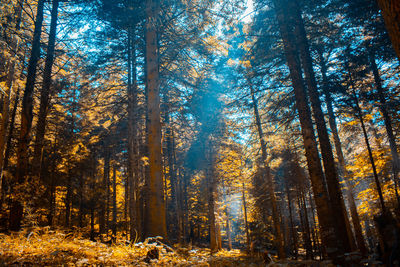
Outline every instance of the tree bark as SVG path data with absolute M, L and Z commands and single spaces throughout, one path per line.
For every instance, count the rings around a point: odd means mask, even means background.
M 54 176 L 55 176 L 56 168 L 56 162 L 52 160 L 51 166 L 51 170 L 48 175 L 49 175 L 50 180 L 49 187 L 50 194 L 49 192 L 49 211 L 47 217 L 48 224 L 51 228 L 53 225 L 55 213 L 56 199 L 56 180 Z M 52 153 L 54 156 L 57 151 L 57 138 L 56 138 L 53 145 Z
M 161 142 L 160 102 L 159 87 L 160 87 L 159 76 L 159 65 L 158 46 L 157 29 L 159 10 L 159 0 L 146 0 L 146 31 L 145 35 L 146 43 L 146 65 L 147 75 L 146 84 L 148 92 L 148 97 L 147 110 L 149 118 L 148 137 L 149 163 L 149 173 L 146 191 L 146 200 L 145 237 L 158 236 L 166 237 L 166 215 L 164 198 L 163 177 Z
M 183 181 L 181 173 L 181 171 L 180 170 L 178 177 L 179 177 L 177 183 L 178 188 L 177 195 L 177 201 L 178 205 L 177 210 L 179 227 L 179 231 L 178 240 L 179 244 L 183 244 L 184 242 L 184 215 L 183 192 Z
M 13 90 L 13 86 L 15 77 L 15 71 L 17 63 L 17 53 L 19 50 L 19 39 L 13 34 L 11 42 L 11 50 L 15 53 L 9 62 L 9 66 L 6 81 L 6 87 L 3 99 L 2 106 L 2 112 L 0 132 L 0 194 L 2 194 L 3 176 L 4 160 L 4 156 L 7 134 L 9 123 L 9 111 L 11 96 Z M 19 0 L 15 8 L 15 12 L 14 13 L 16 17 L 15 31 L 18 32 L 20 29 L 22 11 L 24 0 Z
M 292 199 L 290 193 L 289 185 L 287 181 L 285 184 L 288 206 L 289 213 L 290 231 L 291 239 L 292 241 L 290 245 L 290 251 L 294 254 L 294 258 L 297 259 L 298 255 L 297 244 L 297 233 L 295 229 L 293 218 L 292 203 Z
M 355 249 L 355 244 L 348 221 L 346 208 L 344 202 L 340 186 L 331 145 L 322 108 L 314 72 L 313 68 L 313 64 L 311 56 L 307 37 L 301 12 L 298 5 L 295 1 L 290 1 L 293 3 L 294 21 L 296 26 L 295 31 L 300 52 L 300 56 L 304 72 L 306 82 L 316 125 L 325 174 L 325 178 L 327 185 L 332 211 L 332 217 L 336 220 L 335 227 L 337 234 L 338 240 L 344 248 L 345 252 L 349 252 Z
M 309 223 L 308 216 L 307 208 L 304 199 L 303 189 L 300 184 L 298 187 L 297 185 L 297 200 L 299 212 L 300 221 L 302 226 L 302 233 L 304 245 L 306 252 L 306 258 L 308 259 L 312 259 L 313 257 L 313 253 L 311 239 L 311 235 Z
M 55 42 L 56 42 L 57 26 L 59 0 L 53 0 L 52 3 L 51 17 L 49 37 L 47 49 L 47 53 L 45 61 L 45 66 L 43 74 L 43 82 L 40 99 L 40 105 L 37 124 L 36 129 L 36 136 L 34 148 L 33 169 L 33 175 L 40 176 L 42 154 L 42 150 L 44 145 L 44 139 L 46 128 L 46 119 L 48 110 L 51 82 L 52 68 L 54 60 Z
M 47 222 L 48 226 L 52 227 L 53 225 L 55 210 L 55 204 L 56 188 L 53 181 L 54 178 L 51 178 L 51 181 L 49 187 L 50 187 L 49 200 L 49 212 L 47 216 Z
M 32 45 L 31 54 L 28 65 L 28 72 L 22 104 L 21 119 L 21 127 L 17 153 L 17 167 L 16 178 L 18 184 L 23 184 L 28 170 L 29 157 L 28 154 L 28 147 L 30 140 L 30 133 L 32 125 L 33 115 L 33 94 L 36 77 L 36 72 L 37 66 L 40 56 L 40 48 L 41 30 L 43 22 L 44 0 L 38 0 L 35 24 Z M 23 206 L 20 200 L 14 199 L 10 211 L 9 230 L 20 230 L 23 213 Z
M 127 149 L 128 153 L 127 170 L 128 176 L 127 180 L 128 196 L 126 200 L 128 203 L 129 217 L 129 221 L 130 241 L 133 242 L 136 240 L 137 236 L 136 211 L 136 207 L 137 199 L 135 193 L 135 189 L 136 179 L 135 175 L 136 149 L 136 134 L 135 117 L 136 91 L 133 83 L 136 79 L 136 77 L 131 77 L 136 75 L 136 70 L 131 70 L 134 68 L 132 62 L 134 61 L 133 56 L 136 52 L 134 48 L 133 41 L 133 33 L 134 31 L 131 26 L 128 30 L 128 39 L 127 43 L 128 63 L 127 61 L 128 69 L 128 84 L 127 88 L 128 104 L 128 147 Z
M 228 250 L 232 250 L 232 241 L 231 234 L 230 217 L 229 204 L 227 201 L 227 196 L 226 198 L 227 193 L 226 189 L 223 178 L 222 180 L 222 182 L 223 192 L 225 209 L 226 221 L 226 233 L 228 245 Z
M 382 11 L 382 13 L 386 26 L 387 29 L 392 42 L 393 47 L 399 59 L 400 59 L 400 33 L 399 35 L 400 29 L 400 2 L 397 0 L 377 0 L 379 6 Z
M 217 222 L 216 225 L 216 231 L 217 247 L 218 251 L 222 249 L 222 242 L 221 231 L 221 227 L 219 222 Z
M 182 197 L 184 207 L 184 211 L 183 216 L 184 214 L 183 221 L 183 230 L 185 243 L 187 243 L 188 239 L 188 233 L 189 219 L 189 215 L 188 196 L 188 187 L 189 181 L 188 177 L 185 177 L 183 184 L 183 190 L 182 194 L 183 198 Z
M 228 250 L 232 250 L 232 239 L 231 234 L 230 217 L 228 208 L 226 208 L 226 217 L 227 215 L 226 224 L 226 232 L 228 244 Z
M 68 173 L 67 178 L 67 192 L 65 200 L 65 226 L 66 228 L 70 228 L 71 224 L 71 210 L 72 192 L 72 180 L 71 173 Z
M 83 197 L 84 191 L 84 187 L 85 183 L 84 179 L 84 175 L 81 173 L 79 176 L 79 211 L 78 220 L 78 224 L 80 228 L 83 228 L 84 210 L 84 195 Z
M 139 175 L 138 134 L 138 108 L 137 110 L 138 102 L 137 72 L 136 63 L 136 40 L 135 27 L 131 26 L 128 30 L 128 73 L 128 86 L 127 90 L 128 100 L 128 166 L 129 194 L 129 198 L 130 235 L 131 241 L 135 241 L 135 239 L 139 239 L 141 235 L 141 214 L 139 210 Z
M 103 234 L 107 233 L 108 231 L 107 227 L 108 223 L 106 219 L 108 216 L 106 215 L 108 211 L 108 206 L 107 208 L 108 200 L 109 175 L 110 169 L 110 155 L 108 149 L 109 149 L 107 144 L 105 145 L 104 154 L 104 155 L 103 178 L 101 192 L 100 206 L 99 223 L 100 237 L 103 238 Z
M 318 251 L 318 255 L 322 258 L 322 251 L 318 236 L 318 230 L 316 226 L 317 226 L 315 215 L 315 208 L 311 193 L 311 191 L 309 191 L 309 201 L 311 210 L 312 226 L 312 235 L 314 242 L 314 251 Z
M 95 241 L 95 231 L 94 227 L 95 221 L 95 208 L 96 199 L 95 201 L 93 194 L 90 200 L 90 239 L 91 241 Z M 95 190 L 95 186 L 97 173 L 97 161 L 93 153 L 91 156 L 91 164 L 90 168 L 91 174 L 91 179 L 90 188 L 92 191 Z
M 169 205 L 166 206 L 170 210 L 172 221 L 177 217 L 177 178 L 175 167 L 174 152 L 174 139 L 173 134 L 172 123 L 170 117 L 170 113 L 168 105 L 168 99 L 166 99 L 165 104 L 166 108 L 165 109 L 165 122 L 166 128 L 165 132 L 166 146 L 166 155 L 168 163 L 168 174 L 170 182 L 171 190 L 171 197 Z M 177 225 L 175 224 L 170 225 L 171 229 L 171 236 L 173 239 L 177 239 L 178 233 Z
M 210 247 L 211 253 L 218 251 L 217 229 L 216 227 L 215 208 L 215 200 L 214 198 L 216 182 L 215 180 L 213 168 L 211 165 L 207 173 L 208 183 L 208 213 L 209 227 L 210 243 Z M 214 163 L 209 163 L 212 164 Z
M 245 225 L 246 239 L 247 249 L 247 253 L 250 253 L 250 242 L 251 244 L 249 229 L 248 223 L 247 210 L 247 206 L 245 194 L 245 185 L 246 184 L 242 183 L 242 195 L 243 209 Z
M 10 156 L 12 145 L 12 141 L 14 133 L 15 125 L 15 121 L 18 105 L 20 97 L 20 87 L 18 87 L 15 98 L 14 103 L 13 109 L 11 113 L 11 117 L 10 124 L 9 132 L 8 134 L 6 147 L 4 157 L 4 161 L 3 170 L 5 170 L 8 168 L 8 164 Z
M 292 39 L 292 34 L 284 11 L 287 5 L 281 1 L 274 0 L 276 11 L 282 39 L 283 39 L 284 49 L 294 90 L 296 102 L 296 107 L 298 111 L 303 139 L 308 167 L 319 220 L 321 229 L 321 236 L 327 252 L 330 258 L 339 263 L 344 260 L 340 257 L 344 252 L 343 247 L 338 245 L 336 236 L 334 223 L 331 217 L 331 209 L 327 191 L 324 182 L 324 178 L 314 133 L 310 111 L 307 100 L 301 73 L 301 68 L 294 41 Z
M 105 232 L 108 238 L 110 226 L 110 202 L 111 196 L 110 185 L 111 187 L 110 173 L 111 169 L 110 164 L 110 154 L 108 154 L 107 159 L 108 157 L 106 168 L 107 166 L 106 175 L 106 197 L 105 216 Z M 110 153 L 110 151 L 107 152 Z
M 113 209 L 112 212 L 112 240 L 114 244 L 116 242 L 117 230 L 117 180 L 116 173 L 117 167 L 115 164 L 113 167 L 113 178 L 112 185 L 113 189 L 112 204 Z
M 7 138 L 7 142 L 5 147 L 4 158 L 4 163 L 0 172 L 1 189 L 0 194 L 0 210 L 2 210 L 5 200 L 7 192 L 11 190 L 11 186 L 10 181 L 7 181 L 4 176 L 4 172 L 2 172 L 8 168 L 8 163 L 10 156 L 11 149 L 12 143 L 12 139 L 14 131 L 15 125 L 15 118 L 17 110 L 19 99 L 20 91 L 20 87 L 18 87 L 14 101 L 14 105 L 11 114 L 10 126 Z M 8 226 L 6 222 L 5 228 L 9 227 Z M 7 191 L 6 189 L 7 186 Z

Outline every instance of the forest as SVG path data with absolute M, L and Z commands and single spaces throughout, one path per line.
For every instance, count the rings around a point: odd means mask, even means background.
M 400 164 L 398 143 L 400 139 L 400 0 L 35 0 L 0 0 L 0 266 L 376 266 L 400 266 Z

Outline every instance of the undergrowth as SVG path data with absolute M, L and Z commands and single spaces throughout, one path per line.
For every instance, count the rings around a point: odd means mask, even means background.
M 100 242 L 94 242 L 82 237 L 82 232 L 66 233 L 60 230 L 51 230 L 48 228 L 33 228 L 35 229 L 25 230 L 18 233 L 4 234 L 0 234 L 0 266 L 102 266 L 259 266 L 260 262 L 250 262 L 248 258 L 238 250 L 224 251 L 211 255 L 209 249 L 190 248 L 192 249 L 179 248 L 170 251 L 161 245 L 154 243 L 147 242 L 130 245 L 123 242 L 111 245 L 107 245 Z M 158 259 L 147 259 L 147 252 L 157 247 L 159 254 Z

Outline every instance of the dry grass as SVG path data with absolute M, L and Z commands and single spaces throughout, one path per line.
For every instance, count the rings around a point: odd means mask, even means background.
M 164 247 L 155 244 L 139 243 L 132 246 L 122 244 L 109 246 L 98 242 L 93 242 L 83 238 L 79 233 L 71 234 L 66 234 L 61 231 L 51 231 L 47 228 L 36 228 L 36 229 L 8 235 L 0 234 L 0 261 L 3 266 L 94 266 L 102 266 L 260 266 L 255 262 L 251 263 L 247 257 L 237 250 L 229 251 L 222 251 L 211 256 L 209 249 L 198 249 L 186 250 L 182 253 L 179 249 L 169 253 Z M 148 262 L 144 261 L 148 251 L 156 246 L 160 253 L 159 260 L 155 259 Z
M 60 230 L 51 230 L 48 228 L 33 228 L 35 229 L 26 230 L 8 235 L 0 234 L 0 267 L 3 266 L 186 266 L 237 267 L 244 266 L 254 267 L 267 265 L 260 259 L 250 258 L 244 253 L 238 250 L 233 250 L 229 251 L 223 250 L 212 255 L 209 249 L 199 248 L 176 248 L 171 251 L 168 247 L 154 243 L 147 242 L 131 245 L 126 245 L 122 242 L 114 245 L 108 245 L 98 242 L 93 242 L 82 237 L 80 232 L 66 233 Z M 312 261 L 286 261 L 270 264 L 270 266 L 295 266 L 299 267 L 320 266 L 333 266 L 328 263 Z M 147 253 L 156 247 L 159 252 L 159 259 L 146 260 Z

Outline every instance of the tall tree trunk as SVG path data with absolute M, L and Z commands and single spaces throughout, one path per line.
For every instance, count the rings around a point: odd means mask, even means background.
M 84 175 L 81 173 L 79 177 L 79 209 L 78 220 L 78 224 L 80 228 L 83 228 L 84 208 L 84 199 L 83 194 L 85 182 L 84 181 Z
M 53 226 L 55 211 L 55 205 L 56 187 L 53 180 L 55 179 L 53 177 L 49 178 L 51 179 L 49 187 L 50 187 L 49 202 L 49 212 L 47 216 L 47 222 L 48 226 L 52 227 Z M 53 172 L 49 175 L 53 176 Z
M 124 225 L 126 238 L 128 239 L 129 233 L 130 233 L 130 229 L 128 221 L 129 213 L 129 200 L 130 202 L 129 193 L 130 187 L 129 180 L 130 182 L 129 176 L 126 176 L 124 190 L 124 214 L 123 212 L 124 220 L 125 224 Z M 131 240 L 131 237 L 129 237 L 129 240 Z
M 21 121 L 21 127 L 17 153 L 17 169 L 16 176 L 18 184 L 23 184 L 25 180 L 25 175 L 27 174 L 29 161 L 28 151 L 28 147 L 30 140 L 30 133 L 32 125 L 33 115 L 33 94 L 36 77 L 36 72 L 37 66 L 40 56 L 40 44 L 41 30 L 43 22 L 44 0 L 39 0 L 37 6 L 37 10 L 32 45 L 31 54 L 28 65 L 28 72 L 22 104 Z M 14 199 L 10 209 L 9 224 L 9 230 L 20 231 L 23 214 L 23 205 L 19 199 Z
M 20 85 L 18 85 L 16 91 L 12 110 L 10 119 L 8 135 L 7 136 L 7 142 L 5 148 L 3 165 L 0 171 L 0 178 L 2 191 L 0 194 L 0 210 L 2 209 L 4 201 L 5 201 L 6 193 L 12 191 L 13 184 L 12 184 L 3 177 L 4 173 L 3 171 L 8 169 L 8 165 L 13 146 L 12 145 L 12 141 L 14 136 L 15 122 L 16 115 L 20 97 Z M 23 74 L 25 69 L 25 65 L 24 63 L 21 69 L 21 74 Z M 25 62 L 26 54 L 25 52 L 22 61 Z M 8 229 L 8 225 L 5 225 L 4 229 Z M 3 223 L 8 224 L 7 220 Z M 5 186 L 7 185 L 7 191 L 5 187 Z
M 4 158 L 4 162 L 0 175 L 1 186 L 0 197 L 0 210 L 2 210 L 5 200 L 7 192 L 11 190 L 11 186 L 10 181 L 6 181 L 3 171 L 7 169 L 11 151 L 12 145 L 12 140 L 15 127 L 15 120 L 20 94 L 20 88 L 18 85 L 18 87 L 14 101 L 14 105 L 11 114 L 10 126 L 7 138 L 7 141 L 5 149 Z M 7 222 L 4 223 L 6 224 L 4 228 L 8 228 Z M 7 186 L 7 191 L 6 189 Z
M 291 238 L 290 251 L 294 254 L 294 258 L 297 259 L 298 255 L 297 242 L 297 233 L 295 229 L 293 217 L 292 206 L 292 199 L 290 193 L 289 185 L 287 181 L 285 184 L 288 206 L 289 213 L 290 231 Z
M 103 238 L 103 234 L 107 233 L 108 231 L 107 227 L 106 214 L 108 211 L 108 206 L 107 208 L 108 200 L 108 194 L 107 196 L 109 184 L 110 160 L 110 155 L 108 149 L 109 149 L 107 144 L 105 145 L 104 156 L 103 177 L 101 195 L 100 203 L 99 226 L 101 240 Z
M 369 157 L 373 173 L 375 183 L 379 198 L 382 214 L 385 214 L 387 210 L 386 209 L 381 186 L 380 182 L 376 168 L 375 162 L 373 157 L 372 150 L 369 140 L 368 134 L 365 125 L 363 115 L 363 113 L 360 106 L 358 97 L 356 91 L 355 85 L 350 68 L 347 62 L 346 63 L 346 67 L 348 71 L 350 83 L 350 86 L 352 90 L 352 97 L 354 101 L 356 114 L 360 122 L 364 138 L 366 144 Z
M 320 242 L 319 242 L 317 225 L 315 215 L 315 211 L 314 213 L 315 208 L 312 197 L 311 192 L 310 190 L 309 193 L 309 200 L 311 211 L 312 225 L 311 232 L 312 230 L 312 235 L 314 242 L 314 251 L 318 251 L 318 255 L 322 258 L 322 252 Z
M 169 103 L 168 102 L 167 95 L 166 95 L 165 108 L 165 122 L 166 128 L 165 132 L 166 146 L 166 155 L 168 163 L 168 174 L 170 182 L 171 190 L 171 197 L 169 205 L 167 205 L 168 210 L 170 210 L 172 221 L 177 217 L 177 179 L 175 167 L 174 152 L 174 140 L 173 134 L 172 123 L 170 117 Z M 171 234 L 173 239 L 176 239 L 178 235 L 177 233 L 178 231 L 176 224 L 170 225 L 171 229 Z
M 177 218 L 179 218 L 178 211 L 176 211 L 180 208 L 179 203 L 179 178 L 177 170 L 176 154 L 175 133 L 173 128 L 171 125 L 171 144 L 172 160 L 170 168 L 172 168 L 171 171 L 171 185 L 175 188 L 174 197 L 172 204 L 173 205 L 175 206 L 175 214 Z M 179 226 L 177 226 L 175 236 L 178 241 L 180 234 L 181 230 L 180 232 Z
M 223 178 L 222 181 L 222 182 L 224 201 L 225 208 L 226 222 L 226 231 L 228 246 L 228 250 L 232 250 L 232 241 L 231 234 L 230 217 L 229 204 L 227 201 L 227 196 L 226 198 L 227 193 L 224 182 Z
M 49 192 L 49 209 L 47 217 L 48 224 L 51 228 L 53 225 L 54 218 L 55 214 L 56 188 L 55 171 L 56 173 L 56 162 L 54 159 L 51 163 L 51 170 L 48 175 L 49 175 L 50 180 L 49 187 L 50 194 Z M 57 138 L 56 138 L 53 145 L 52 153 L 53 157 L 57 151 Z
M 327 185 L 332 211 L 331 210 L 332 216 L 336 221 L 335 226 L 338 242 L 340 242 L 346 252 L 351 252 L 354 248 L 354 240 L 352 234 L 349 237 L 348 233 L 351 233 L 350 226 L 348 222 L 347 213 L 340 186 L 332 150 L 323 112 L 321 106 L 312 60 L 310 53 L 308 41 L 300 9 L 297 2 L 292 0 L 294 17 L 296 39 L 298 44 L 306 82 L 316 125 L 325 174 L 325 178 Z
M 178 229 L 179 233 L 178 234 L 178 240 L 179 244 L 183 244 L 184 242 L 184 216 L 183 193 L 183 186 L 182 171 L 180 171 L 178 175 L 177 186 L 178 190 L 177 191 L 177 212 L 179 228 Z
M 141 237 L 141 220 L 140 211 L 138 211 L 139 200 L 138 183 L 139 185 L 138 140 L 138 129 L 136 125 L 138 121 L 137 104 L 137 96 L 138 92 L 137 83 L 136 54 L 136 36 L 134 27 L 130 27 L 128 34 L 128 112 L 128 168 L 129 190 L 129 206 L 130 228 L 130 238 L 132 242 Z
M 230 220 L 230 216 L 228 208 L 226 208 L 226 217 L 227 215 L 226 222 L 226 232 L 228 244 L 228 250 L 232 250 L 232 242 L 231 231 Z
M 187 240 L 188 232 L 189 219 L 189 215 L 188 196 L 188 192 L 189 180 L 188 176 L 185 176 L 183 182 L 182 200 L 183 204 L 183 234 L 185 242 L 186 244 Z
M 116 173 L 117 167 L 115 164 L 113 167 L 113 176 L 112 185 L 113 189 L 112 204 L 113 209 L 112 210 L 112 240 L 114 244 L 116 242 L 117 230 L 117 180 Z
M 95 203 L 97 203 L 92 194 L 92 196 L 90 200 L 90 240 L 95 241 L 95 231 L 94 227 L 95 221 Z M 90 168 L 91 174 L 91 179 L 90 188 L 92 191 L 95 190 L 95 186 L 97 173 L 97 161 L 93 153 L 91 156 L 91 164 Z
M 400 28 L 400 2 L 397 0 L 377 0 L 379 6 L 382 11 L 382 14 L 390 37 L 395 51 L 396 51 L 398 57 L 400 60 L 400 34 L 399 36 Z
M 65 200 L 65 226 L 66 228 L 70 228 L 71 224 L 71 214 L 72 188 L 72 180 L 71 173 L 68 173 L 67 178 L 67 192 Z
M 398 184 L 399 179 L 398 175 L 400 166 L 399 156 L 396 141 L 393 130 L 392 123 L 387 107 L 386 99 L 381 77 L 376 62 L 374 50 L 370 49 L 370 64 L 373 74 L 378 98 L 380 102 L 379 108 L 380 108 L 384 121 L 389 143 L 392 157 L 393 177 L 394 181 Z
M 72 168 L 69 163 L 68 161 L 67 164 L 68 171 L 67 178 L 67 193 L 65 201 L 66 210 L 65 219 L 65 226 L 66 228 L 70 228 L 72 224 L 72 219 L 73 203 L 72 201 L 74 189 L 73 180 L 74 176 L 72 174 Z M 76 123 L 75 114 L 77 111 L 77 89 L 74 89 L 72 93 L 71 113 L 71 117 L 69 133 L 71 137 L 75 136 L 74 135 L 75 125 Z M 73 142 L 72 137 L 71 139 L 70 137 L 69 143 L 72 144 Z
M 247 206 L 245 194 L 245 185 L 246 184 L 242 183 L 242 195 L 243 209 L 245 225 L 246 238 L 246 242 L 247 248 L 246 246 L 247 253 L 250 253 L 250 242 L 251 244 L 249 229 L 248 223 L 247 210 Z
M 15 53 L 10 60 L 8 67 L 8 72 L 6 80 L 6 85 L 2 105 L 2 112 L 0 132 L 0 194 L 2 194 L 3 176 L 3 167 L 5 146 L 6 144 L 7 133 L 9 122 L 9 111 L 11 96 L 13 90 L 13 86 L 15 77 L 15 69 L 16 69 L 19 47 L 19 39 L 13 34 L 11 42 L 11 50 Z M 15 30 L 17 33 L 20 29 L 22 11 L 24 0 L 19 0 L 15 8 L 15 12 L 14 12 L 16 19 Z
M 94 208 L 92 205 L 90 208 L 90 239 L 91 241 L 95 241 L 95 231 L 94 227 L 95 221 L 95 215 Z
M 297 187 L 297 198 L 299 213 L 300 220 L 302 227 L 302 233 L 304 245 L 304 247 L 306 251 L 306 258 L 308 259 L 312 259 L 313 257 L 313 253 L 311 240 L 311 236 L 309 224 L 308 215 L 306 204 L 304 200 L 304 196 L 303 189 L 300 185 L 298 186 Z
M 109 234 L 110 224 L 110 202 L 111 196 L 110 185 L 111 187 L 110 173 L 111 169 L 110 168 L 110 154 L 108 157 L 107 168 L 109 169 L 107 170 L 106 183 L 106 196 L 105 217 L 105 227 L 107 238 Z
M 342 177 L 347 187 L 347 197 L 351 216 L 356 238 L 358 248 L 363 255 L 366 255 L 367 251 L 362 231 L 359 215 L 358 215 L 356 203 L 354 197 L 354 190 L 353 185 L 350 180 L 350 175 L 347 170 L 344 155 L 342 149 L 341 141 L 338 132 L 336 121 L 336 117 L 333 108 L 333 104 L 332 97 L 330 93 L 328 88 L 329 84 L 327 76 L 327 67 L 321 51 L 319 51 L 320 64 L 323 84 L 323 89 L 325 97 L 329 119 L 329 124 L 334 140 L 335 149 L 339 164 L 339 170 Z
M 52 2 L 51 19 L 49 37 L 47 48 L 47 53 L 45 62 L 45 66 L 43 76 L 43 82 L 40 99 L 40 105 L 37 124 L 36 129 L 36 136 L 34 148 L 33 169 L 33 175 L 39 176 L 41 168 L 40 164 L 42 156 L 42 151 L 44 143 L 45 130 L 46 126 L 46 120 L 49 103 L 49 101 L 51 82 L 52 68 L 54 60 L 55 42 L 56 42 L 57 26 L 59 0 L 53 0 Z
M 149 161 L 149 174 L 146 191 L 146 199 L 145 236 L 161 236 L 166 238 L 166 215 L 164 199 L 161 141 L 160 105 L 159 86 L 160 88 L 159 75 L 158 42 L 157 33 L 157 25 L 159 13 L 159 0 L 146 0 L 146 57 L 147 79 L 146 84 L 148 92 L 148 103 L 147 110 L 149 118 L 148 137 Z
M 327 191 L 324 182 L 324 177 L 317 147 L 310 111 L 307 100 L 301 73 L 301 68 L 294 41 L 292 39 L 292 35 L 285 16 L 285 9 L 287 5 L 281 1 L 274 0 L 281 34 L 284 45 L 284 49 L 294 90 L 296 102 L 296 106 L 298 111 L 303 138 L 309 172 L 321 229 L 321 236 L 327 252 L 330 258 L 339 263 L 343 260 L 340 256 L 344 252 L 343 247 L 339 246 L 337 240 L 334 223 L 331 216 L 331 209 Z
M 218 251 L 217 229 L 216 227 L 215 208 L 215 198 L 214 198 L 216 183 L 214 175 L 213 166 L 210 166 L 210 167 L 207 174 L 208 182 L 208 215 L 209 225 L 210 245 L 210 249 L 212 253 Z
M 135 123 L 135 101 L 136 93 L 133 85 L 133 81 L 137 79 L 132 77 L 133 73 L 137 73 L 132 71 L 133 66 L 132 61 L 132 55 L 137 52 L 132 52 L 133 47 L 134 48 L 132 39 L 134 30 L 129 26 L 128 32 L 128 36 L 127 47 L 128 59 L 127 63 L 128 67 L 128 83 L 127 87 L 128 105 L 128 147 L 127 149 L 128 153 L 127 170 L 128 178 L 127 176 L 126 193 L 126 200 L 127 210 L 129 213 L 129 231 L 130 241 L 133 242 L 137 239 L 136 218 L 136 202 L 137 200 L 135 196 L 135 167 L 136 155 L 135 151 L 136 147 L 135 138 L 135 131 L 136 127 L 134 121 Z
M 278 212 L 276 198 L 275 194 L 274 183 L 270 168 L 267 159 L 267 154 L 265 141 L 263 132 L 261 124 L 261 120 L 258 109 L 258 103 L 255 95 L 253 86 L 250 83 L 250 88 L 251 92 L 252 102 L 260 142 L 262 154 L 262 158 L 264 166 L 266 181 L 268 189 L 268 193 L 270 197 L 272 209 L 272 214 L 274 226 L 275 234 L 275 244 L 278 251 L 278 257 L 281 259 L 286 258 L 282 236 L 280 221 L 280 217 Z
M 168 209 L 169 211 L 169 204 L 168 185 L 169 175 L 167 175 L 167 161 L 168 161 L 167 157 L 167 153 L 163 153 L 162 158 L 163 173 L 163 177 L 164 185 L 163 184 L 164 191 L 163 196 L 164 194 L 164 199 L 166 214 L 167 235 L 170 239 L 171 231 L 171 225 L 169 225 L 169 221 L 170 222 L 168 215 L 169 215 Z M 162 147 L 162 150 L 163 152 L 167 150 L 166 147 Z M 162 135 L 166 134 L 163 131 Z
M 304 189 L 301 192 L 301 200 L 303 204 L 304 210 L 306 228 L 307 235 L 309 240 L 308 242 L 309 242 L 308 246 L 310 247 L 311 255 L 311 259 L 314 259 L 314 255 L 313 250 L 314 252 L 313 242 L 314 244 L 316 243 L 311 241 L 313 240 L 312 230 L 309 218 L 309 213 L 307 207 L 306 193 Z
M 11 113 L 11 117 L 10 124 L 9 132 L 8 134 L 6 147 L 4 157 L 4 161 L 3 170 L 5 170 L 8 168 L 8 164 L 12 147 L 12 141 L 14 133 L 15 125 L 15 121 L 18 105 L 20 98 L 20 87 L 18 87 L 15 98 L 14 103 L 13 109 Z
M 219 222 L 216 222 L 216 233 L 217 245 L 217 249 L 220 250 L 222 249 L 222 242 L 221 231 L 221 227 Z M 217 209 L 218 211 L 218 208 Z

